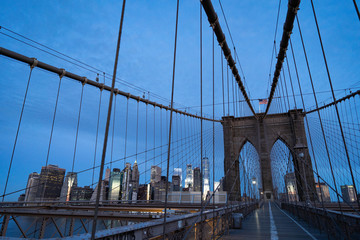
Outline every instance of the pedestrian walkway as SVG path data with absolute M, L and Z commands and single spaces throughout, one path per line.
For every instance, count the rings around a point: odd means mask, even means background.
M 313 240 L 322 240 L 328 237 L 324 234 L 320 234 L 319 230 L 308 226 L 309 225 L 294 218 L 288 213 L 281 209 L 273 202 L 265 202 L 262 207 L 256 210 L 243 221 L 242 229 L 230 229 L 229 235 L 224 235 L 221 239 L 241 239 L 262 240 L 266 239 L 275 240 L 289 239 L 294 240 L 306 239 Z

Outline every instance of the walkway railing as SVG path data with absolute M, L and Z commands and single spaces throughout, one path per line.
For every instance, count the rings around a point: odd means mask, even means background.
M 77 206 L 79 209 L 69 206 L 57 207 L 49 205 L 47 206 L 26 206 L 22 207 L 13 205 L 12 207 L 2 207 L 0 214 L 5 217 L 1 227 L 0 235 L 9 239 L 7 232 L 8 225 L 12 222 L 16 224 L 18 230 L 24 238 L 44 238 L 51 239 L 54 235 L 58 235 L 63 238 L 78 239 L 91 239 L 91 227 L 93 219 L 94 206 Z M 214 209 L 210 207 L 204 209 L 203 214 L 201 219 L 200 205 L 188 204 L 186 206 L 169 204 L 168 216 L 166 224 L 166 236 L 170 239 L 183 239 L 186 233 L 186 239 L 191 239 L 199 237 L 200 232 L 206 239 L 214 234 L 217 236 L 224 234 L 228 229 L 231 224 L 232 218 L 232 213 L 237 212 L 241 213 L 245 216 L 252 212 L 259 206 L 258 202 L 247 203 L 239 202 L 229 202 L 228 206 L 221 205 L 217 205 Z M 97 226 L 96 239 L 141 239 L 158 238 L 162 237 L 163 231 L 163 226 L 164 208 L 149 205 L 147 208 L 141 204 L 136 204 L 140 209 L 130 208 L 130 204 L 117 204 L 112 206 L 108 205 L 99 208 L 99 217 Z M 33 222 L 25 226 L 23 221 L 28 220 Z M 187 207 L 187 211 L 179 210 L 175 210 Z M 37 225 L 38 227 L 32 228 L 27 226 Z
M 340 213 L 342 212 L 326 209 L 324 209 L 312 206 L 290 203 L 281 203 L 281 208 L 286 210 L 306 221 L 313 226 L 319 229 L 326 232 L 330 238 L 339 239 L 347 238 L 348 239 L 360 239 L 360 216 L 355 214 L 347 213 Z

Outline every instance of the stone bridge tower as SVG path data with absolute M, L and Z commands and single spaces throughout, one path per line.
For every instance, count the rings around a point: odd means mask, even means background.
M 275 142 L 279 139 L 283 141 L 290 150 L 293 160 L 297 185 L 297 189 L 300 201 L 305 201 L 308 197 L 311 201 L 317 198 L 311 160 L 308 149 L 304 124 L 304 113 L 299 110 L 290 110 L 289 112 L 280 114 L 268 114 L 264 119 L 262 114 L 257 114 L 258 120 L 255 116 L 236 118 L 231 116 L 223 117 L 224 147 L 224 152 L 225 156 L 224 163 L 224 168 L 225 174 L 228 172 L 225 182 L 225 188 L 230 194 L 230 200 L 240 200 L 241 196 L 239 174 L 239 155 L 242 148 L 246 142 L 250 142 L 255 148 L 259 154 L 262 179 L 262 185 L 265 199 L 269 199 L 273 197 L 273 186 L 271 168 L 270 152 Z

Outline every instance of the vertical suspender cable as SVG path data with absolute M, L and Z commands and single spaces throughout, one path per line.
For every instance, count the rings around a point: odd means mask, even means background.
M 63 71 L 61 75 L 59 77 L 59 82 L 57 94 L 54 111 L 52 122 L 52 125 L 50 135 L 48 148 L 46 162 L 45 166 L 47 167 L 48 163 L 49 156 L 50 152 L 51 145 L 53 132 L 55 121 L 57 110 L 58 103 L 60 90 L 61 89 L 61 85 L 62 79 L 66 72 L 63 68 Z M 39 186 L 43 188 L 41 196 L 42 198 L 44 197 L 47 180 L 47 175 L 46 177 L 46 181 L 44 186 Z M 48 171 L 47 172 L 48 174 Z
M 136 129 L 136 159 L 135 157 L 136 161 L 138 157 L 138 134 L 139 130 L 138 132 L 139 115 L 139 101 L 137 101 L 137 114 Z
M 303 109 L 305 109 L 305 105 L 303 96 L 302 91 L 302 90 L 298 73 L 297 66 L 294 53 L 292 46 L 292 42 L 290 38 L 290 45 L 293 58 L 294 65 L 297 79 L 298 84 L 301 98 Z M 315 168 L 317 173 L 318 173 L 318 168 L 317 166 L 316 155 L 315 155 L 313 143 L 308 120 L 307 115 L 305 115 L 305 119 L 308 132 L 309 136 L 310 143 L 312 152 L 313 155 Z M 320 186 L 321 201 L 323 209 L 325 210 L 324 204 L 322 196 L 323 195 L 322 190 L 322 189 Z M 319 174 L 317 174 L 318 180 L 319 185 L 320 183 L 320 178 Z M 287 64 L 289 68 L 288 60 L 287 63 Z
M 162 139 L 163 141 L 163 135 L 162 131 L 163 127 L 162 122 L 162 110 L 160 107 L 159 111 L 160 119 L 160 145 L 161 146 L 160 149 L 160 157 L 161 169 L 163 166 L 162 167 L 163 161 L 163 154 L 162 152 L 163 148 L 163 144 Z
M 116 101 L 117 95 L 115 92 L 114 108 L 113 121 L 112 125 L 112 129 L 111 146 L 111 150 L 110 155 L 111 153 L 110 160 L 110 169 L 112 169 L 113 156 L 113 152 L 114 136 L 115 127 L 116 115 Z M 110 173 L 110 177 L 111 179 L 111 175 Z
M 284 82 L 284 86 L 287 99 L 289 110 L 291 109 L 290 104 L 290 102 L 288 92 L 286 81 L 284 70 L 284 67 L 282 70 Z
M 221 66 L 222 82 L 222 90 L 223 106 L 223 116 L 225 116 L 225 103 L 224 88 L 224 78 L 223 65 L 223 61 L 222 50 L 220 47 L 220 54 L 221 62 Z
M 337 118 L 339 125 L 343 142 L 349 167 L 349 169 L 354 187 L 355 192 L 358 193 L 355 181 L 353 174 L 351 163 L 346 141 L 345 140 L 345 136 L 343 131 L 342 124 L 339 114 L 339 111 L 337 105 L 336 98 L 334 92 L 331 78 L 326 58 L 325 51 L 323 45 L 321 36 L 317 19 L 314 7 L 313 0 L 311 0 L 311 4 L 315 21 L 317 29 L 317 31 L 321 47 L 324 61 L 326 68 L 327 73 L 333 99 L 335 107 Z M 360 199 L 358 198 L 357 197 L 357 201 L 359 208 L 360 206 Z M 298 22 L 298 17 L 297 20 Z
M 213 87 L 213 111 L 213 120 L 215 119 L 215 79 L 214 74 L 215 76 L 214 69 L 214 33 L 213 31 L 212 38 L 212 77 L 213 83 L 212 81 Z M 212 145 L 213 151 L 213 161 L 212 165 L 213 169 L 212 168 L 213 174 L 212 173 L 213 190 L 214 194 L 215 192 L 215 123 L 214 121 L 212 122 L 213 134 L 213 141 Z M 215 196 L 213 196 L 213 239 L 215 239 L 215 217 L 214 219 L 215 213 Z
M 200 235 L 200 239 L 202 239 L 202 231 L 203 211 L 203 159 L 202 161 L 203 155 L 203 118 L 202 120 L 203 114 L 202 107 L 203 103 L 202 94 L 202 48 L 202 11 L 201 0 L 200 2 L 200 117 L 201 115 L 200 124 L 200 139 L 201 137 L 200 146 L 201 144 L 200 151 L 200 162 L 201 160 L 200 167 L 200 175 L 201 181 L 200 181 L 201 201 L 201 214 L 200 212 L 201 218 Z
M 118 60 L 120 45 L 123 22 L 125 6 L 126 0 L 123 0 L 121 16 L 119 31 L 118 37 L 116 54 L 114 68 L 113 73 L 112 84 L 111 88 L 109 104 L 107 116 L 106 126 L 103 147 L 102 156 L 100 169 L 99 176 L 98 186 L 97 190 L 96 201 L 94 216 L 94 220 L 93 221 L 91 239 L 93 240 L 95 239 L 96 225 L 97 221 L 99 204 L 101 188 L 102 188 L 102 182 L 104 167 L 106 152 L 108 137 L 111 113 L 112 106 L 113 96 L 115 85 L 115 81 L 116 77 Z
M 125 130 L 125 134 L 124 149 L 124 169 L 126 165 L 127 151 L 127 139 L 128 123 L 128 112 L 129 102 L 129 98 L 127 98 L 126 113 L 126 117 Z
M 11 170 L 13 160 L 16 146 L 20 128 L 25 105 L 30 82 L 33 69 L 36 65 L 37 64 L 37 60 L 35 58 L 34 61 L 33 65 L 30 66 L 30 70 L 29 77 L 27 83 L 26 89 L 24 97 L 21 111 L 19 119 L 19 121 L 16 134 L 12 152 L 11 158 L 8 170 L 4 191 L 2 198 L 2 202 L 4 202 L 4 200 L 6 192 L 8 182 Z
M 323 126 L 322 120 L 319 111 L 317 111 L 323 137 L 327 155 L 331 172 L 332 178 L 334 185 L 335 191 L 338 193 L 336 182 L 333 170 L 333 168 L 330 155 L 326 138 L 325 133 Z M 314 98 L 316 106 L 317 109 L 318 107 L 318 103 L 316 94 L 315 89 L 313 83 L 312 77 L 309 64 L 308 61 L 304 43 L 301 30 L 298 19 L 296 16 L 298 27 L 298 28 L 302 44 L 304 54 L 307 66 L 309 76 L 312 88 Z M 342 212 L 340 202 L 339 195 L 337 194 L 337 200 L 338 198 L 339 207 L 342 214 Z M 289 39 L 290 45 L 293 52 L 293 48 L 291 39 Z M 292 52 L 294 59 L 294 53 Z
M 163 239 L 166 239 L 166 235 L 165 232 L 166 228 L 167 212 L 168 194 L 168 190 L 169 180 L 168 182 L 169 174 L 170 153 L 171 147 L 171 138 L 172 124 L 173 108 L 174 90 L 175 76 L 176 56 L 177 39 L 178 21 L 179 4 L 179 0 L 177 0 L 176 18 L 175 31 L 174 53 L 173 59 L 172 80 L 171 102 L 170 111 L 170 117 L 169 132 L 168 139 L 167 160 L 167 174 L 165 194 L 165 205 L 164 214 L 163 235 Z
M 153 139 L 154 145 L 153 143 L 154 148 L 153 146 L 154 151 L 153 156 L 153 164 L 155 167 L 156 161 L 155 162 L 156 153 L 156 133 L 155 135 L 156 129 L 156 108 L 154 105 L 154 126 Z
M 147 153 L 148 151 L 147 146 L 148 130 L 148 104 L 146 104 L 146 112 L 145 129 L 145 184 L 147 180 L 147 170 L 148 172 L 147 165 Z
M 230 104 L 229 89 L 229 78 L 228 69 L 228 65 L 227 68 L 227 92 L 228 102 L 227 100 L 228 108 L 228 114 L 226 115 L 230 116 Z
M 291 76 L 290 69 L 287 56 L 285 58 L 286 60 L 288 72 L 291 86 L 293 98 L 294 101 L 295 109 L 297 109 L 297 106 L 295 96 L 293 85 Z
M 72 168 L 71 172 L 75 171 L 74 170 L 75 161 L 76 153 L 77 148 L 78 136 L 80 121 L 81 113 L 83 98 L 84 87 L 85 83 L 83 83 L 82 86 L 80 101 L 78 117 L 76 133 L 75 141 L 74 152 L 73 157 Z
M 234 86 L 234 81 L 233 74 L 231 78 L 232 92 L 232 96 L 233 102 L 232 100 L 233 104 L 233 116 L 235 116 L 235 101 Z
M 92 182 L 92 187 L 94 184 L 94 178 L 95 168 L 96 158 L 97 148 L 98 138 L 99 126 L 100 118 L 101 108 L 101 104 L 103 88 L 101 88 L 100 91 L 99 101 L 98 114 L 97 122 L 96 133 L 95 145 L 94 158 L 93 165 Z

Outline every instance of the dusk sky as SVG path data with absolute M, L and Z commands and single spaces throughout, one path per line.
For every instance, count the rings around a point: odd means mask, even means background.
M 0 46 L 88 78 L 94 80 L 98 71 L 102 77 L 102 72 L 112 73 L 119 25 L 122 1 L 50 1 L 2 0 L 0 7 Z M 158 99 L 154 94 L 170 100 L 175 22 L 176 1 L 160 0 L 156 1 L 127 1 L 126 5 L 117 76 L 121 79 L 149 92 L 144 95 L 152 100 L 168 106 L 168 102 Z M 256 110 L 258 109 L 258 99 L 268 98 L 269 72 L 274 38 L 278 1 L 253 1 L 223 0 L 222 3 L 245 77 L 246 88 Z M 28 174 L 35 171 L 39 172 L 45 161 L 59 76 L 34 68 L 27 100 L 7 192 L 25 188 Z M 314 2 L 334 88 L 338 98 L 350 92 L 343 89 L 359 90 L 360 86 L 360 24 L 351 0 L 341 1 L 330 0 Z M 199 87 L 199 15 L 200 1 L 180 1 L 178 40 L 174 99 L 176 108 L 200 106 Z M 29 72 L 28 65 L 0 56 L 0 194 L 3 191 Z M 59 112 L 55 123 L 53 143 L 49 162 L 69 170 L 72 160 L 81 88 L 81 84 L 64 78 L 59 103 Z M 321 104 L 331 102 L 330 88 L 309 0 L 303 0 L 298 14 L 316 89 L 322 92 L 318 96 Z M 75 170 L 79 171 L 92 166 L 99 90 L 91 87 L 85 87 Z M 203 12 L 203 79 L 204 105 L 212 103 L 212 31 Z M 100 70 L 92 72 L 77 66 L 9 37 L 14 37 L 38 46 L 6 30 L 11 30 Z M 295 23 L 292 37 L 303 93 L 312 93 L 297 26 Z M 115 137 L 114 159 L 123 157 L 123 127 L 126 99 L 118 96 L 119 136 Z M 215 41 L 215 103 L 222 103 L 220 48 Z M 281 4 L 276 44 L 278 50 L 287 8 L 287 1 L 283 0 Z M 218 1 L 212 1 L 227 39 L 229 47 L 233 48 Z M 136 118 L 136 101 L 129 102 L 130 115 L 130 129 L 134 129 Z M 144 94 L 144 90 L 135 90 L 118 81 L 116 88 L 140 96 Z M 109 94 L 103 95 L 101 125 L 103 131 Z M 219 167 L 216 174 L 220 178 L 222 173 L 222 145 L 218 147 Z M 141 104 L 140 109 L 142 119 L 139 123 L 142 127 L 140 136 L 144 136 L 145 106 Z M 306 108 L 313 107 L 315 103 L 311 95 L 306 95 Z M 92 175 L 87 173 L 86 177 L 80 178 L 79 185 L 87 185 Z M 98 159 L 99 163 L 103 136 L 100 132 L 98 146 Z M 216 106 L 216 118 L 220 119 L 222 115 L 222 104 Z M 129 149 L 133 149 L 135 136 L 133 130 L 129 139 Z M 211 117 L 213 107 L 204 107 L 204 113 Z M 220 123 L 217 127 L 218 139 L 222 140 Z M 293 63 L 291 64 L 292 78 L 296 80 Z M 13 200 L 17 199 L 19 192 L 8 199 Z M 200 108 L 196 107 L 189 111 L 198 112 Z M 295 83 L 295 94 L 300 93 Z M 144 149 L 143 140 L 138 147 Z M 301 106 L 299 95 L 296 102 Z M 275 72 L 273 63 L 271 75 Z M 105 81 L 110 86 L 110 79 Z

